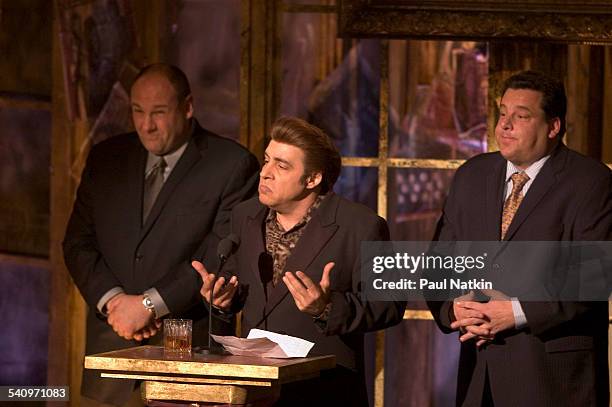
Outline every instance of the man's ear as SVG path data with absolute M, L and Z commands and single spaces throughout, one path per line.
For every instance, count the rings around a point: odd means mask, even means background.
M 185 98 L 185 99 L 183 103 L 185 104 L 185 115 L 186 119 L 191 119 L 193 116 L 194 109 L 193 108 L 193 98 L 191 94 Z
M 561 124 L 559 116 L 549 121 L 549 129 L 548 138 L 552 139 L 556 137 L 559 133 Z
M 307 177 L 306 180 L 306 185 L 305 185 L 307 189 L 313 189 L 317 187 L 322 181 L 322 173 L 320 172 L 315 172 Z

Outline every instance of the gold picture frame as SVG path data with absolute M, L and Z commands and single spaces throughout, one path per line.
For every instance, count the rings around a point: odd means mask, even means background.
M 519 2 L 474 0 L 470 1 L 428 0 L 423 1 L 411 0 L 339 0 L 339 31 L 341 36 L 430 39 L 446 40 L 451 39 L 480 40 L 523 40 L 586 44 L 612 44 L 612 8 L 609 1 L 599 0 L 574 1 L 570 0 L 524 0 Z

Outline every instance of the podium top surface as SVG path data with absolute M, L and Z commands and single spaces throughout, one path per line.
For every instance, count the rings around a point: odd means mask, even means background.
M 278 359 L 228 355 L 206 355 L 194 353 L 188 356 L 172 357 L 164 355 L 163 347 L 157 346 L 140 346 L 131 348 L 91 355 L 85 357 L 84 368 L 89 369 L 128 372 L 140 372 L 185 375 L 205 377 L 228 377 L 250 379 L 285 380 L 335 367 L 336 361 L 333 355 L 302 358 Z

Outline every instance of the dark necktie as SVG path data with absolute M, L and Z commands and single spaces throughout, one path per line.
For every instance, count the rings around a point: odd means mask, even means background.
M 501 240 L 503 240 L 510 225 L 523 199 L 522 189 L 526 183 L 530 178 L 525 172 L 516 172 L 511 177 L 513 184 L 512 192 L 504 203 L 501 227 Z
M 163 157 L 160 157 L 156 164 L 154 165 L 145 179 L 143 202 L 142 222 L 144 224 L 150 211 L 153 206 L 158 195 L 164 183 L 164 171 L 167 165 Z

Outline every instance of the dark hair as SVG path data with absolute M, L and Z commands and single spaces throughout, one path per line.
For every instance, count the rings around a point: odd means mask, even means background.
M 291 145 L 300 149 L 304 152 L 304 175 L 302 180 L 305 182 L 306 178 L 316 172 L 322 172 L 321 191 L 322 194 L 326 193 L 332 189 L 340 173 L 341 167 L 341 158 L 339 152 L 328 135 L 319 128 L 301 119 L 293 117 L 281 117 L 273 123 L 271 131 L 271 139 L 277 142 Z
M 529 89 L 537 91 L 542 94 L 542 98 L 541 107 L 545 113 L 547 121 L 558 117 L 560 120 L 560 129 L 558 135 L 559 139 L 563 136 L 566 130 L 566 122 L 567 100 L 563 83 L 556 79 L 540 72 L 532 71 L 522 71 L 510 77 L 504 81 L 501 94 L 503 96 L 508 89 Z
M 176 66 L 163 63 L 155 63 L 142 68 L 132 83 L 134 84 L 143 76 L 151 74 L 158 74 L 166 78 L 171 84 L 176 92 L 178 101 L 181 102 L 191 94 L 190 86 L 187 78 L 184 72 Z

